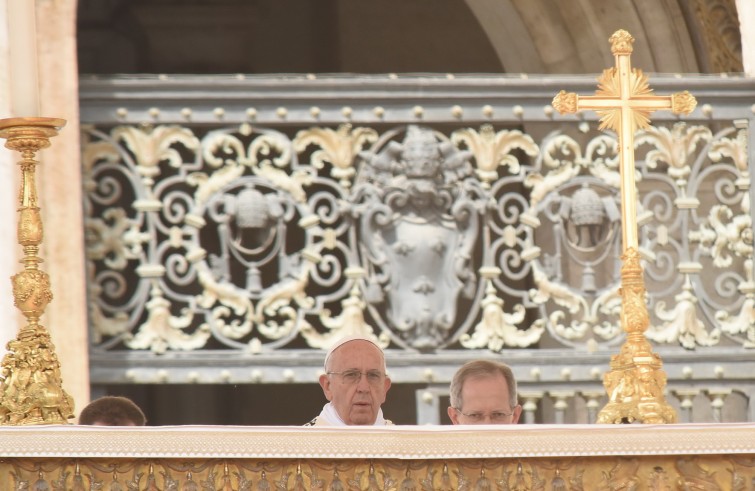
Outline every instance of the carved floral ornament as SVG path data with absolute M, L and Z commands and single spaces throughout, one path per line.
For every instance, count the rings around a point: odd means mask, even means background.
M 94 343 L 103 349 L 195 350 L 225 348 L 260 353 L 302 342 L 313 349 L 327 347 L 333 338 L 355 333 L 372 336 L 385 346 L 424 351 L 473 348 L 533 347 L 546 340 L 562 345 L 594 347 L 618 343 L 620 229 L 616 140 L 612 135 L 553 133 L 538 141 L 516 129 L 461 128 L 448 135 L 417 125 L 382 132 L 367 127 L 305 128 L 293 134 L 246 125 L 200 132 L 180 126 L 125 126 L 88 132 L 84 152 L 88 268 Z M 642 254 L 647 274 L 652 341 L 692 346 L 723 343 L 755 344 L 751 230 L 744 130 L 725 129 L 714 135 L 707 127 L 677 124 L 669 128 L 649 127 L 636 140 Z M 705 271 L 721 273 L 721 281 L 703 281 Z M 715 196 L 714 203 L 697 195 Z
M 697 458 L 686 456 L 659 456 L 546 459 L 488 460 L 469 459 L 426 460 L 420 461 L 324 460 L 306 459 L 269 461 L 232 459 L 226 460 L 172 460 L 168 459 L 142 460 L 122 459 L 117 462 L 100 459 L 79 459 L 72 463 L 59 460 L 42 462 L 32 459 L 11 459 L 9 463 L 0 463 L 0 477 L 16 490 L 42 489 L 83 491 L 87 489 L 145 489 L 153 491 L 181 489 L 245 491 L 270 489 L 305 491 L 347 490 L 420 490 L 424 491 L 481 490 L 533 491 L 560 490 L 671 489 L 674 484 L 690 489 L 720 490 L 727 489 L 744 490 L 755 474 L 751 457 L 734 455 Z

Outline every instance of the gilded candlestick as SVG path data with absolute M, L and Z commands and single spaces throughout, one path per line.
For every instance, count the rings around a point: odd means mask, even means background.
M 23 248 L 22 264 L 24 269 L 12 277 L 14 302 L 28 322 L 19 331 L 18 336 L 7 344 L 7 352 L 2 361 L 0 388 L 0 425 L 62 424 L 73 417 L 73 399 L 63 390 L 59 362 L 48 331 L 39 321 L 46 307 L 52 299 L 49 276 L 38 267 L 42 260 L 39 256 L 39 248 L 43 241 L 43 228 L 36 190 L 35 173 L 38 162 L 35 158 L 38 151 L 50 146 L 50 141 L 66 123 L 64 119 L 32 117 L 28 118 L 12 118 L 0 120 L 0 137 L 6 139 L 6 147 L 20 153 L 21 183 L 18 200 L 19 219 L 17 233 L 18 242 Z

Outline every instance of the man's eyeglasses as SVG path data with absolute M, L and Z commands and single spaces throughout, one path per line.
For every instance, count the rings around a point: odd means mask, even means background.
M 466 413 L 462 412 L 459 408 L 454 408 L 458 414 L 462 415 L 472 422 L 477 423 L 483 422 L 488 416 L 491 423 L 498 423 L 507 422 L 511 417 L 514 413 L 513 411 L 509 413 L 501 411 L 497 411 L 487 414 L 480 412 Z
M 355 370 L 347 370 L 339 372 L 331 371 L 325 373 L 328 375 L 339 375 L 341 378 L 344 384 L 350 385 L 354 385 L 360 382 L 362 375 L 364 375 L 369 385 L 374 386 L 378 386 L 383 383 L 385 376 L 383 372 L 376 370 L 369 370 L 365 372 L 353 369 Z

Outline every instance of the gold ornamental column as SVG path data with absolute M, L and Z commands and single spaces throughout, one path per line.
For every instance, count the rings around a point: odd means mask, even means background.
M 594 96 L 583 96 L 562 91 L 553 99 L 553 107 L 562 114 L 594 109 L 600 117 L 600 131 L 607 128 L 617 132 L 619 143 L 623 247 L 620 292 L 622 300 L 620 323 L 627 336 L 619 354 L 612 357 L 609 371 L 603 379 L 610 401 L 598 414 L 598 423 L 619 423 L 639 421 L 645 423 L 676 423 L 676 413 L 665 399 L 666 375 L 659 355 L 653 352 L 645 333 L 650 323 L 645 298 L 646 291 L 640 259 L 637 222 L 634 147 L 634 135 L 637 130 L 647 128 L 650 123 L 649 114 L 657 110 L 670 110 L 676 113 L 688 114 L 696 107 L 696 99 L 686 91 L 668 96 L 655 96 L 649 86 L 647 77 L 638 69 L 631 68 L 630 59 L 634 39 L 626 30 L 618 30 L 610 37 L 611 51 L 615 58 L 615 66 L 605 70 L 598 80 L 598 89 Z
M 7 346 L 8 352 L 2 360 L 0 387 L 0 425 L 64 424 L 73 416 L 73 399 L 63 390 L 59 362 L 49 333 L 39 321 L 47 306 L 52 299 L 49 276 L 38 267 L 42 260 L 39 256 L 39 248 L 43 240 L 43 230 L 35 180 L 37 152 L 50 146 L 50 140 L 66 124 L 63 119 L 33 117 L 0 119 L 0 137 L 7 140 L 5 146 L 20 153 L 21 183 L 18 200 L 19 205 L 18 242 L 23 247 L 23 270 L 12 277 L 14 302 L 28 321 L 20 330 L 16 338 L 10 341 Z

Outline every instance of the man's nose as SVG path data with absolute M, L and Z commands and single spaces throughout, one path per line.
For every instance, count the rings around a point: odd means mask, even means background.
M 361 373 L 360 376 L 359 380 L 357 384 L 357 389 L 360 391 L 368 392 L 370 390 L 370 386 L 367 379 L 367 374 L 365 373 Z

